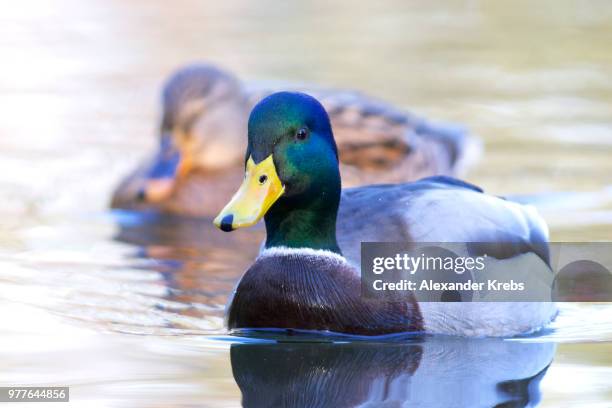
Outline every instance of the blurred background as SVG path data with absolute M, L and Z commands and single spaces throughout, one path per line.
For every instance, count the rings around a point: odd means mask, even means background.
M 554 241 L 610 241 L 612 232 L 612 4 L 605 1 L 573 2 L 386 1 L 357 4 L 352 1 L 275 2 L 271 1 L 206 1 L 25 0 L 0 6 L 0 50 L 2 57 L 0 84 L 0 244 L 0 384 L 73 385 L 73 397 L 91 405 L 164 406 L 206 402 L 205 406 L 236 406 L 241 394 L 232 378 L 228 357 L 230 342 L 223 337 L 222 311 L 227 294 L 254 252 L 237 259 L 234 251 L 246 242 L 255 244 L 262 236 L 257 232 L 201 246 L 198 242 L 216 234 L 209 224 L 170 222 L 147 230 L 148 238 L 120 239 L 132 215 L 112 215 L 107 207 L 114 187 L 157 143 L 160 86 L 167 75 L 185 63 L 204 60 L 229 69 L 245 80 L 287 80 L 363 91 L 429 118 L 464 124 L 484 141 L 485 155 L 465 178 L 496 194 L 536 194 Z M 609 406 L 612 363 L 610 308 L 577 306 L 566 313 L 547 340 L 560 343 L 554 362 L 542 383 L 545 406 Z M 188 229 L 188 240 L 177 236 Z
M 293 80 L 343 88 L 358 89 L 431 118 L 462 123 L 485 140 L 486 156 L 468 178 L 494 193 L 572 191 L 597 191 L 611 183 L 612 85 L 610 52 L 612 7 L 606 2 L 573 3 L 541 2 L 517 2 L 510 4 L 466 1 L 424 2 L 386 2 L 354 8 L 351 2 L 224 2 L 220 4 L 185 0 L 172 5 L 162 1 L 113 2 L 45 1 L 39 0 L 4 6 L 1 19 L 3 67 L 0 85 L 3 113 L 0 119 L 2 159 L 2 219 L 22 223 L 24 218 L 82 210 L 103 211 L 113 186 L 141 158 L 151 151 L 156 142 L 159 88 L 166 76 L 178 67 L 192 61 L 210 61 L 231 70 L 244 80 Z M 611 222 L 609 212 L 586 216 L 592 222 Z M 587 234 L 574 233 L 585 240 L 607 237 L 598 229 Z

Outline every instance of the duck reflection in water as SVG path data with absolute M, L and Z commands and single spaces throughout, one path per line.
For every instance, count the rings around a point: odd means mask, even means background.
M 227 301 L 227 297 L 242 273 L 257 255 L 262 240 L 265 235 L 263 228 L 241 231 L 237 234 L 220 234 L 209 219 L 181 217 L 163 214 L 115 210 L 113 214 L 117 222 L 118 229 L 114 237 L 116 241 L 132 246 L 134 260 L 147 262 L 145 268 L 157 271 L 160 275 L 160 282 L 166 289 L 162 299 L 179 303 L 182 308 L 167 310 L 173 313 L 199 318 L 206 317 L 212 313 L 222 320 L 224 306 Z M 216 329 L 222 329 L 224 324 L 220 321 Z
M 447 337 L 427 337 L 399 342 L 372 343 L 368 342 L 332 343 L 296 342 L 234 344 L 231 349 L 231 361 L 234 378 L 242 393 L 243 407 L 490 407 L 536 407 L 541 399 L 539 384 L 552 360 L 555 352 L 555 344 L 512 341 L 497 339 L 467 339 Z

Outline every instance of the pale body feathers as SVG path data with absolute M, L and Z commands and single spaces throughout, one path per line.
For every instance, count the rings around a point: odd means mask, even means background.
M 528 257 L 532 258 L 531 262 L 540 262 L 544 271 L 552 273 L 536 253 L 548 238 L 548 230 L 545 223 L 534 208 L 484 194 L 468 186 L 450 184 L 444 179 L 427 179 L 414 183 L 399 185 L 383 185 L 345 190 L 341 201 L 337 227 L 339 244 L 344 256 L 332 252 L 305 248 L 263 248 L 259 257 L 288 256 L 318 257 L 331 264 L 343 264 L 348 262 L 356 275 L 360 275 L 360 245 L 361 241 L 382 242 L 523 242 L 534 251 L 514 255 L 510 258 L 497 261 L 506 266 L 519 268 L 523 259 Z M 537 331 L 548 324 L 557 315 L 557 306 L 551 302 L 466 302 L 462 303 L 422 302 L 419 305 L 426 332 L 464 336 L 509 336 Z

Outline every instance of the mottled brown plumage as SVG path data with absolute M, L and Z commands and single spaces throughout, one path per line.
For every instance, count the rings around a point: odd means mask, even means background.
M 291 84 L 246 84 L 227 72 L 208 64 L 195 64 L 180 69 L 169 78 L 162 93 L 162 117 L 160 125 L 160 138 L 168 142 L 160 145 L 159 150 L 122 181 L 114 193 L 111 205 L 115 208 L 140 209 L 154 209 L 164 212 L 194 216 L 210 216 L 218 212 L 220 204 L 230 199 L 234 176 L 239 179 L 243 174 L 246 122 L 252 107 L 264 97 L 281 88 L 306 92 L 321 101 L 330 116 L 340 158 L 340 169 L 344 187 L 376 183 L 392 183 L 415 180 L 429 175 L 456 175 L 464 170 L 477 143 L 464 129 L 456 126 L 434 124 L 390 104 L 357 92 Z M 168 149 L 178 152 L 188 165 L 178 170 L 169 166 L 165 175 L 158 172 L 160 158 L 168 155 Z M 151 185 L 158 179 L 164 179 L 164 188 L 155 193 Z

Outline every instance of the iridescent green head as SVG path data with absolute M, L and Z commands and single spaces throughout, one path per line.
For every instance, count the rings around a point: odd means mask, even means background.
M 280 246 L 325 249 L 339 252 L 335 234 L 335 225 L 341 189 L 337 150 L 328 116 L 322 105 L 315 99 L 303 93 L 280 92 L 269 96 L 256 105 L 249 118 L 245 181 L 230 203 L 224 208 L 214 222 L 222 229 L 227 230 L 253 225 L 264 215 L 267 229 L 266 247 Z

